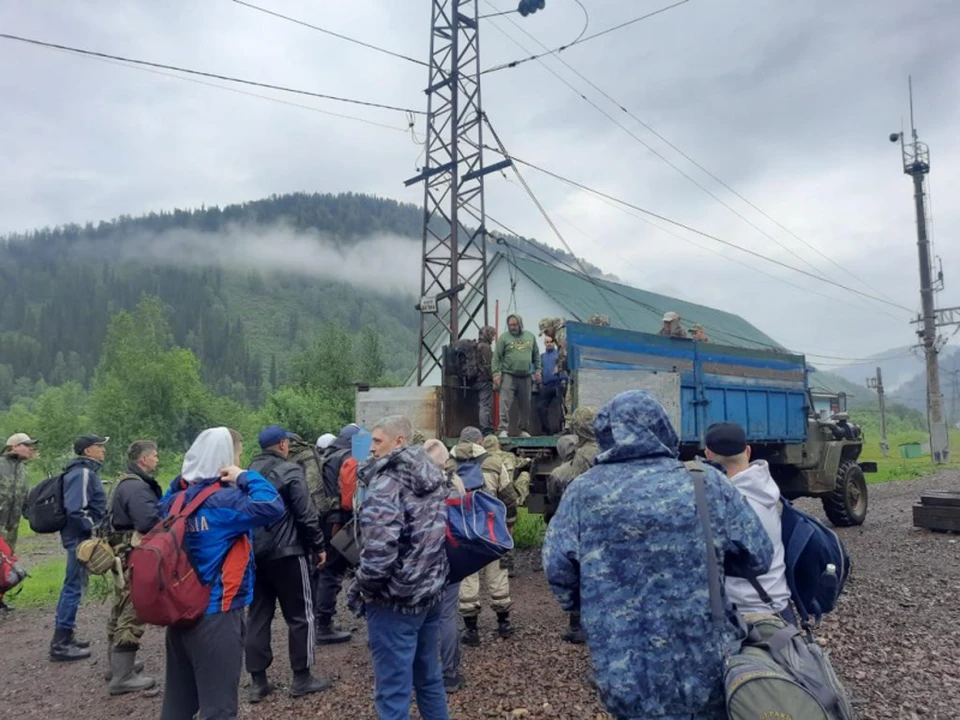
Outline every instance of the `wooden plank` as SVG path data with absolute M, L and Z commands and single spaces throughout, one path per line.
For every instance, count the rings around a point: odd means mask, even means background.
M 913 506 L 913 526 L 940 531 L 960 532 L 960 507 L 935 507 L 918 504 Z
M 960 507 L 960 491 L 932 491 L 921 495 L 921 503 L 926 506 L 953 507 Z

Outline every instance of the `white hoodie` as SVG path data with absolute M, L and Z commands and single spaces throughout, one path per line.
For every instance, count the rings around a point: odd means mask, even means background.
M 791 595 L 785 575 L 785 554 L 782 540 L 780 511 L 779 507 L 780 491 L 770 473 L 768 463 L 762 460 L 753 462 L 746 470 L 728 479 L 744 495 L 758 516 L 771 539 L 774 551 L 770 569 L 766 574 L 759 576 L 758 580 L 773 602 L 773 609 L 761 601 L 756 591 L 746 579 L 727 577 L 725 583 L 727 596 L 741 614 L 779 612 L 788 606 Z

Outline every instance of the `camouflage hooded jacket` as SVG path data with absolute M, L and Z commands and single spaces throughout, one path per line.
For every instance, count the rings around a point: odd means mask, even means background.
M 448 565 L 445 546 L 447 485 L 443 473 L 420 446 L 408 446 L 396 450 L 385 457 L 369 461 L 358 470 L 358 480 L 366 486 L 366 496 L 359 510 L 359 522 L 362 541 L 361 561 L 348 594 L 348 606 L 356 613 L 361 614 L 364 601 L 379 604 L 400 612 L 416 613 L 426 609 L 438 602 L 446 584 Z
M 547 531 L 543 552 L 544 570 L 552 589 L 565 610 L 580 610 L 595 670 L 595 680 L 606 708 L 617 718 L 725 717 L 722 681 L 724 655 L 739 637 L 733 623 L 719 628 L 711 617 L 703 531 L 696 511 L 692 478 L 678 459 L 678 438 L 662 406 L 647 392 L 629 391 L 614 398 L 598 415 L 596 428 L 600 451 L 595 466 L 570 484 Z M 706 482 L 715 551 L 722 569 L 724 559 L 735 559 L 756 573 L 765 573 L 773 555 L 769 536 L 743 496 L 718 473 L 709 468 Z

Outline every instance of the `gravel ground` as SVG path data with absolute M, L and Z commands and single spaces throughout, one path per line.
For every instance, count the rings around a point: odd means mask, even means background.
M 871 486 L 871 512 L 864 527 L 841 530 L 855 567 L 838 611 L 824 623 L 819 634 L 854 697 L 861 720 L 944 719 L 960 717 L 960 536 L 934 534 L 912 528 L 910 507 L 924 489 L 960 488 L 960 474 L 949 473 L 925 480 Z M 479 649 L 465 649 L 464 671 L 470 685 L 450 699 L 451 717 L 465 720 L 508 717 L 605 718 L 595 694 L 586 682 L 590 662 L 584 648 L 567 645 L 558 639 L 565 621 L 537 568 L 537 553 L 521 553 L 513 586 L 517 632 L 509 642 L 496 639 L 494 616 L 487 610 L 482 617 L 483 643 Z M 160 698 L 136 697 L 109 698 L 100 675 L 105 656 L 103 629 L 109 609 L 106 605 L 86 605 L 81 611 L 78 634 L 93 641 L 93 660 L 69 665 L 52 664 L 45 657 L 52 629 L 52 611 L 18 611 L 0 621 L 0 677 L 4 677 L 3 705 L 15 709 L 18 718 L 90 717 L 105 720 L 159 715 Z M 357 625 L 353 643 L 319 650 L 316 671 L 336 678 L 334 689 L 322 695 L 293 701 L 281 691 L 256 707 L 244 703 L 246 676 L 241 684 L 241 718 L 375 718 L 372 702 L 372 675 L 362 624 L 341 616 L 346 625 Z M 285 631 L 280 620 L 275 627 L 273 680 L 289 684 Z M 163 676 L 162 633 L 152 628 L 145 637 L 144 657 L 149 671 Z M 803 507 L 820 515 L 819 504 L 803 501 Z

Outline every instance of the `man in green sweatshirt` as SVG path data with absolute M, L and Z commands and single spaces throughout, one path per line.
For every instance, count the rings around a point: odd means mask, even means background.
M 518 425 L 521 437 L 529 437 L 528 426 L 531 413 L 532 381 L 540 382 L 541 376 L 541 358 L 536 337 L 530 332 L 524 330 L 521 316 L 514 314 L 507 317 L 508 332 L 502 334 L 497 343 L 492 362 L 494 388 L 500 389 L 499 435 L 506 438 L 508 432 L 511 409 L 516 402 L 518 414 Z

